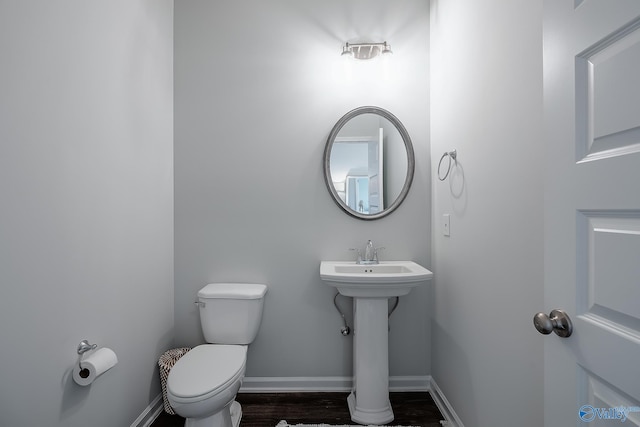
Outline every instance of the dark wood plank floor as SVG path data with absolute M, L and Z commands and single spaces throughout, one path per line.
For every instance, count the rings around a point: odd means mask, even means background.
M 303 423 L 314 424 L 318 423 L 337 424 L 356 424 L 351 421 L 346 400 L 348 393 L 304 392 L 306 393 L 241 393 L 237 394 L 237 400 L 242 406 L 243 414 L 240 427 L 273 427 L 281 420 L 285 420 L 290 424 Z M 398 425 L 427 427 L 441 427 L 440 422 L 443 418 L 429 393 L 425 392 L 396 392 L 390 394 L 390 399 L 394 413 L 395 419 L 391 424 Z M 152 427 L 184 427 L 184 419 L 178 416 L 169 415 L 164 412 L 153 422 Z

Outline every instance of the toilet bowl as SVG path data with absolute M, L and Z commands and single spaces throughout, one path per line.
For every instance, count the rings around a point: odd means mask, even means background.
M 225 345 L 205 344 L 193 348 L 174 365 L 169 376 L 167 384 L 167 396 L 176 413 L 186 418 L 185 427 L 238 427 L 241 414 L 239 405 L 232 406 L 236 395 L 241 385 L 245 372 L 247 347 L 240 345 Z
M 169 373 L 167 381 L 167 398 L 176 413 L 186 419 L 184 427 L 238 427 L 242 413 L 240 404 L 234 400 L 244 378 L 248 345 L 255 339 L 261 321 L 264 296 L 266 292 L 265 284 L 210 284 L 198 291 L 198 302 L 202 329 L 207 344 L 196 346 L 176 362 Z

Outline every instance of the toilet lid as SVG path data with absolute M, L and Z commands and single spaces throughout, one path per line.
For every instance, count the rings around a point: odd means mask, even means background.
M 236 345 L 217 345 L 206 344 L 195 347 L 178 360 L 171 370 L 167 382 L 167 389 L 174 396 L 184 398 L 196 398 L 203 395 L 210 394 L 235 379 L 244 368 L 246 361 L 246 346 Z

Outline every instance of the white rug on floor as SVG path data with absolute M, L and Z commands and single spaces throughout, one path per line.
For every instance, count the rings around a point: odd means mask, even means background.
M 299 424 L 291 425 L 286 422 L 285 420 L 279 422 L 276 426 L 277 427 L 350 427 L 354 426 L 361 427 L 379 427 L 371 425 L 369 426 L 355 425 L 340 425 L 318 424 Z M 383 426 L 386 427 L 410 427 L 408 426 Z

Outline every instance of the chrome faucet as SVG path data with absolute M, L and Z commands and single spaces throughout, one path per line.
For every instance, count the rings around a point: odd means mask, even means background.
M 371 240 L 368 240 L 368 241 L 365 247 L 365 256 L 364 260 L 370 262 L 370 261 L 374 261 L 376 251 Z M 375 261 L 376 261 L 377 264 L 377 258 Z
M 364 258 L 361 251 L 357 248 L 350 248 L 350 250 L 356 251 L 357 255 L 356 264 L 362 265 L 366 265 L 379 264 L 378 255 L 378 251 L 385 247 L 375 248 L 372 241 L 368 239 L 367 245 L 366 243 L 364 254 Z

